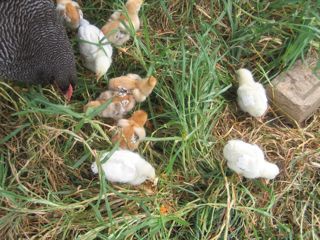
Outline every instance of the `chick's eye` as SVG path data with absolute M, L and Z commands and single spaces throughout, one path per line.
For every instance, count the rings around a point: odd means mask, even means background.
M 52 85 L 54 83 L 55 79 L 55 77 L 51 75 L 49 79 L 49 81 Z

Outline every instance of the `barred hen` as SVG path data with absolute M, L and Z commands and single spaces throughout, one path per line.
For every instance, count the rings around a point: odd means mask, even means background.
M 67 99 L 70 99 L 73 89 L 77 81 L 74 55 L 65 30 L 57 15 L 54 4 L 51 0 L 9 0 L 11 1 L 0 0 L 0 79 L 11 80 L 27 84 L 56 84 L 65 95 Z

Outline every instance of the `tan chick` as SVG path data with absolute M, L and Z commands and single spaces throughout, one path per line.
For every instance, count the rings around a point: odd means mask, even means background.
M 79 27 L 80 23 L 80 19 L 83 18 L 83 14 L 78 3 L 74 1 L 70 0 L 59 0 L 55 1 L 57 2 L 56 10 L 67 26 L 73 29 L 77 29 Z
M 147 77 L 143 79 L 138 75 L 134 74 L 128 74 L 125 76 L 123 76 L 111 79 L 109 83 L 109 89 L 111 90 L 118 91 L 120 95 L 121 94 L 132 94 L 137 102 L 142 102 L 146 100 L 146 96 L 147 98 L 151 93 L 155 86 L 157 82 L 157 80 L 154 76 Z
M 110 42 L 118 46 L 122 45 L 130 39 L 130 33 L 129 28 L 130 30 L 131 24 L 135 33 L 140 27 L 140 20 L 138 14 L 142 4 L 144 0 L 127 0 L 125 7 L 125 13 L 118 11 L 114 12 L 109 18 L 107 23 L 103 26 L 101 30 L 105 35 Z
M 109 105 L 105 106 L 107 107 L 98 115 L 105 118 L 112 118 L 116 120 L 120 119 L 126 114 L 130 111 L 132 110 L 135 105 L 135 100 L 133 96 L 132 95 L 128 95 L 120 96 L 116 94 L 118 93 L 111 91 L 106 91 L 102 93 L 101 93 L 99 97 L 95 100 L 90 102 L 84 106 L 84 111 L 85 111 L 89 108 L 96 108 L 108 101 L 109 99 L 113 99 Z
M 112 138 L 112 142 L 114 143 L 119 142 L 120 149 L 124 149 L 133 150 L 137 149 L 140 142 L 145 138 L 146 134 L 144 127 L 145 124 L 147 120 L 147 113 L 142 110 L 139 110 L 134 112 L 132 116 L 128 119 L 120 119 L 118 122 L 118 127 L 121 127 L 120 128 L 117 134 Z

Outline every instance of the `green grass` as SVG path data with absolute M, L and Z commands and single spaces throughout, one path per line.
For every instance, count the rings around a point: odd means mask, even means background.
M 276 123 L 277 119 L 273 114 L 267 123 L 259 125 L 245 115 L 236 111 L 233 102 L 226 95 L 232 95 L 234 69 L 245 67 L 252 69 L 257 80 L 267 83 L 284 70 L 289 69 L 296 60 L 319 51 L 320 29 L 320 7 L 318 1 L 227 1 L 205 1 L 183 0 L 179 1 L 147 0 L 140 13 L 143 24 L 140 35 L 127 45 L 127 52 L 115 51 L 113 64 L 106 78 L 97 83 L 92 73 L 85 70 L 79 57 L 77 63 L 79 83 L 71 104 L 65 104 L 63 99 L 52 87 L 23 89 L 7 83 L 0 82 L 0 230 L 3 239 L 233 239 L 320 239 L 319 201 L 320 197 L 319 170 L 311 165 L 311 161 L 319 163 L 320 156 L 319 116 L 305 128 L 296 130 Z M 158 78 L 158 85 L 148 100 L 136 107 L 147 110 L 152 127 L 147 130 L 148 137 L 138 150 L 155 168 L 160 180 L 156 189 L 111 185 L 102 177 L 98 178 L 91 175 L 90 166 L 98 152 L 112 150 L 108 122 L 95 116 L 97 112 L 87 114 L 82 112 L 83 106 L 107 87 L 108 79 L 130 72 L 146 75 L 151 73 Z M 267 184 L 260 180 L 240 180 L 226 167 L 221 151 L 224 143 L 232 136 L 242 136 L 263 145 L 270 160 L 280 165 L 281 173 L 277 179 Z M 121 7 L 121 2 L 83 0 L 83 12 L 90 21 L 101 27 L 115 8 Z M 77 56 L 79 56 L 75 34 L 69 33 Z M 168 207 L 168 214 L 160 214 L 160 206 Z

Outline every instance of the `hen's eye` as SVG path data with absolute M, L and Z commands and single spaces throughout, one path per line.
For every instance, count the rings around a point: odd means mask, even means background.
M 54 83 L 55 77 L 54 76 L 50 76 L 50 82 L 51 84 Z

